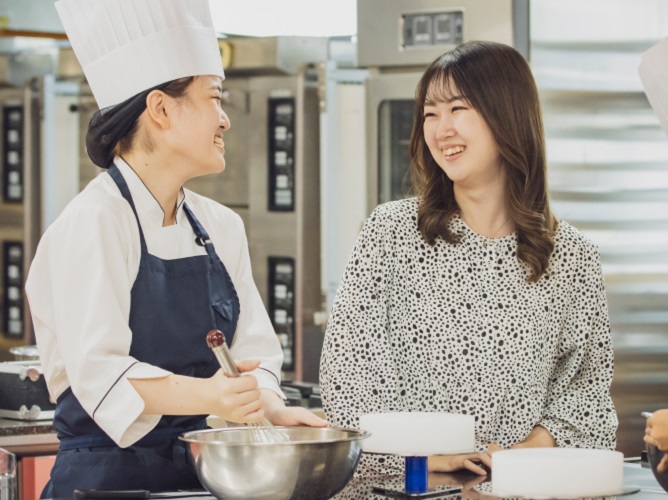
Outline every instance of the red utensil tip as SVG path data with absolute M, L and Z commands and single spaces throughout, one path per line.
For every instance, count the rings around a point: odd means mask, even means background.
M 220 330 L 212 330 L 207 333 L 206 339 L 208 347 L 214 349 L 212 348 L 220 347 L 225 342 L 223 334 Z

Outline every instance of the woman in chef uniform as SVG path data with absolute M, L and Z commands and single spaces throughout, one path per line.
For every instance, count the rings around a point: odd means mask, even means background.
M 68 206 L 44 234 L 31 267 L 26 286 L 43 368 L 50 392 L 57 401 L 54 423 L 61 446 L 43 497 L 71 497 L 74 489 L 143 489 L 161 491 L 201 487 L 177 436 L 185 431 L 206 428 L 206 416 L 212 413 L 230 421 L 248 423 L 266 416 L 277 425 L 327 425 L 305 409 L 285 408 L 279 386 L 282 352 L 252 278 L 246 238 L 240 217 L 227 208 L 181 187 L 190 178 L 224 171 L 224 137 L 231 125 L 221 106 L 223 70 L 207 0 L 61 0 L 55 5 L 100 108 L 89 124 L 87 147 L 93 162 L 108 170 L 92 181 Z M 236 379 L 224 377 L 205 339 L 211 329 L 222 330 L 241 371 L 250 374 Z
M 364 413 L 402 411 L 438 411 L 475 415 L 477 454 L 429 458 L 429 470 L 450 471 L 465 468 L 484 475 L 479 461 L 492 465 L 487 451 L 513 447 L 572 446 L 614 449 L 617 420 L 609 392 L 614 364 L 604 287 L 597 249 L 583 234 L 551 213 L 547 194 L 544 137 L 537 89 L 526 60 L 512 47 L 488 42 L 470 42 L 440 56 L 426 71 L 416 89 L 416 104 L 411 141 L 411 176 L 417 197 L 383 204 L 375 209 L 359 236 L 337 294 L 324 341 L 320 378 L 325 413 L 334 425 L 355 426 Z M 388 457 L 366 457 L 360 470 L 386 470 L 402 466 Z

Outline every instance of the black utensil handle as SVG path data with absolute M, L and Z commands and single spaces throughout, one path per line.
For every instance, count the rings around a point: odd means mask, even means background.
M 74 500 L 95 499 L 150 499 L 150 492 L 147 490 L 120 490 L 116 491 L 112 490 L 82 490 L 76 489 L 73 496 Z

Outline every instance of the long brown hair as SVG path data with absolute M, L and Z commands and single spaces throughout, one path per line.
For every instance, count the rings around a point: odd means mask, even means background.
M 414 192 L 419 198 L 418 227 L 424 239 L 432 246 L 438 236 L 450 243 L 458 243 L 459 239 L 448 227 L 451 218 L 459 209 L 454 194 L 454 185 L 433 158 L 426 144 L 423 131 L 425 99 L 436 92 L 445 96 L 454 87 L 482 117 L 489 127 L 496 142 L 505 172 L 508 209 L 516 230 L 518 244 L 517 257 L 531 269 L 528 281 L 535 282 L 547 271 L 550 256 L 554 248 L 554 235 L 556 221 L 549 208 L 547 190 L 544 134 L 538 93 L 530 68 L 522 56 L 513 48 L 499 43 L 475 41 L 465 43 L 437 58 L 424 73 L 417 87 L 415 113 L 410 143 L 411 163 L 409 172 Z

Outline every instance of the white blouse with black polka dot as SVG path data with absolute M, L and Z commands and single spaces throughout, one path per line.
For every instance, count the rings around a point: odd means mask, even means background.
M 530 270 L 516 258 L 516 234 L 490 240 L 474 232 L 456 215 L 450 222 L 452 230 L 461 236 L 460 244 L 449 244 L 439 238 L 433 247 L 424 242 L 417 228 L 417 198 L 382 204 L 373 211 L 357 240 L 334 303 L 323 347 L 320 377 L 324 409 L 331 424 L 356 428 L 359 415 L 374 412 L 411 411 L 440 411 L 475 415 L 478 449 L 494 442 L 506 448 L 525 439 L 536 425 L 544 426 L 562 447 L 614 448 L 617 418 L 609 392 L 613 371 L 613 356 L 606 299 L 598 249 L 575 228 L 559 220 L 548 272 L 535 284 L 525 280 Z M 360 470 L 386 471 L 399 463 L 384 456 L 365 457 Z

